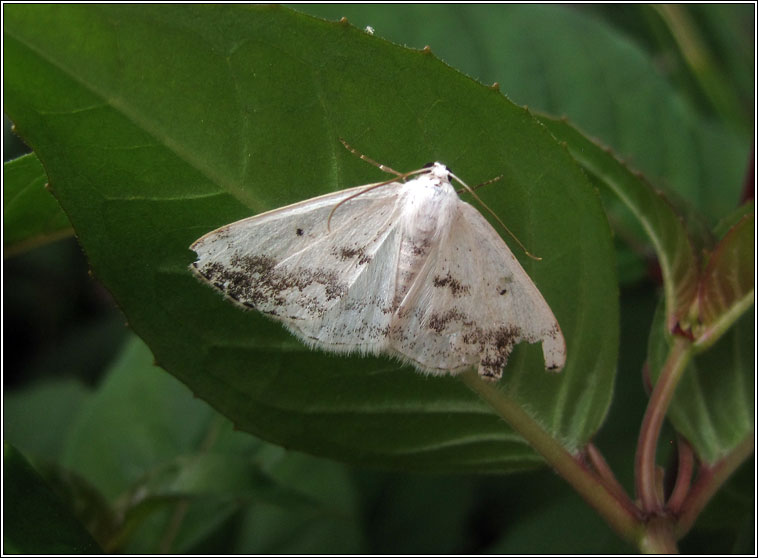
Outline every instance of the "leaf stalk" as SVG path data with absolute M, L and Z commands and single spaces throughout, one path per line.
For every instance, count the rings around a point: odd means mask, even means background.
M 662 425 L 676 388 L 688 363 L 692 356 L 692 343 L 689 339 L 679 336 L 675 336 L 671 349 L 657 381 L 654 387 L 642 422 L 635 461 L 635 473 L 637 495 L 640 500 L 643 511 L 649 514 L 656 514 L 661 512 L 664 503 L 657 489 L 655 455 Z
M 494 384 L 481 379 L 475 371 L 471 370 L 461 374 L 464 383 L 486 402 L 544 458 L 605 520 L 618 534 L 635 545 L 639 545 L 644 537 L 644 525 L 639 518 L 620 502 L 604 483 L 563 446 L 553 435 L 548 432 L 514 400 Z

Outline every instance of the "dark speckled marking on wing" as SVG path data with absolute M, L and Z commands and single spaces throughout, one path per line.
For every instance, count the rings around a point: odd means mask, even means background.
M 444 277 L 440 276 L 436 276 L 432 279 L 432 283 L 435 287 L 442 288 L 449 288 L 454 297 L 458 297 L 469 294 L 470 290 L 469 286 L 462 283 L 462 282 L 455 278 L 448 272 Z

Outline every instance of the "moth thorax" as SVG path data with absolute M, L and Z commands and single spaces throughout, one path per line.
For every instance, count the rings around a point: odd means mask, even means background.
M 409 184 L 409 188 L 403 199 L 402 221 L 404 230 L 404 236 L 419 240 L 435 235 L 438 230 L 446 225 L 450 215 L 454 210 L 457 195 L 448 182 L 444 182 L 440 185 L 434 177 L 423 176 Z

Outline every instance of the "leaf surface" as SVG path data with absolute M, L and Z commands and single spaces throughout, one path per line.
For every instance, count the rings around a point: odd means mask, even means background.
M 710 344 L 710 338 L 716 338 L 744 312 L 754 304 L 755 256 L 755 211 L 750 211 L 729 229 L 714 249 L 702 274 L 698 292 L 699 316 L 703 329 L 698 335 L 698 343 L 702 345 Z
M 382 179 L 384 175 L 347 152 L 338 141 L 343 138 L 364 153 L 399 170 L 412 170 L 431 160 L 443 161 L 472 186 L 501 174 L 504 179 L 480 191 L 480 196 L 541 262 L 534 262 L 513 250 L 552 307 L 568 343 L 568 365 L 559 376 L 544 371 L 540 346 L 517 346 L 500 385 L 570 450 L 583 445 L 600 426 L 610 400 L 618 341 L 617 292 L 609 230 L 598 199 L 578 166 L 531 115 L 492 90 L 449 68 L 432 55 L 396 46 L 345 24 L 324 22 L 281 8 L 240 6 L 43 6 L 9 6 L 5 26 L 7 110 L 20 132 L 45 164 L 54 193 L 69 216 L 96 275 L 111 291 L 137 333 L 149 343 L 158 363 L 236 423 L 237 427 L 286 446 L 349 461 L 421 470 L 500 471 L 534 466 L 540 460 L 492 411 L 453 377 L 427 378 L 388 359 L 333 356 L 309 350 L 261 315 L 241 312 L 192 277 L 187 268 L 194 256 L 187 246 L 206 232 L 252 214 L 335 190 Z
M 45 188 L 47 176 L 38 158 L 32 153 L 4 163 L 3 211 L 4 225 L 4 248 L 6 255 L 24 250 L 34 246 L 55 240 L 71 233 L 71 224 L 56 201 Z

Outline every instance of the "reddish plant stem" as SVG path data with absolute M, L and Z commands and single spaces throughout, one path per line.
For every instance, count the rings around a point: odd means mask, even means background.
M 679 437 L 677 446 L 678 458 L 677 475 L 675 485 L 667 503 L 667 507 L 670 512 L 676 515 L 680 512 L 681 506 L 689 492 L 694 468 L 694 455 L 691 446 L 683 439 Z
M 661 512 L 663 508 L 663 501 L 657 488 L 656 465 L 655 461 L 657 445 L 662 425 L 676 388 L 690 358 L 692 342 L 680 336 L 675 336 L 674 341 L 660 375 L 654 387 L 642 422 L 635 461 L 636 483 L 637 495 L 640 500 L 643 511 L 649 514 L 655 514 Z

